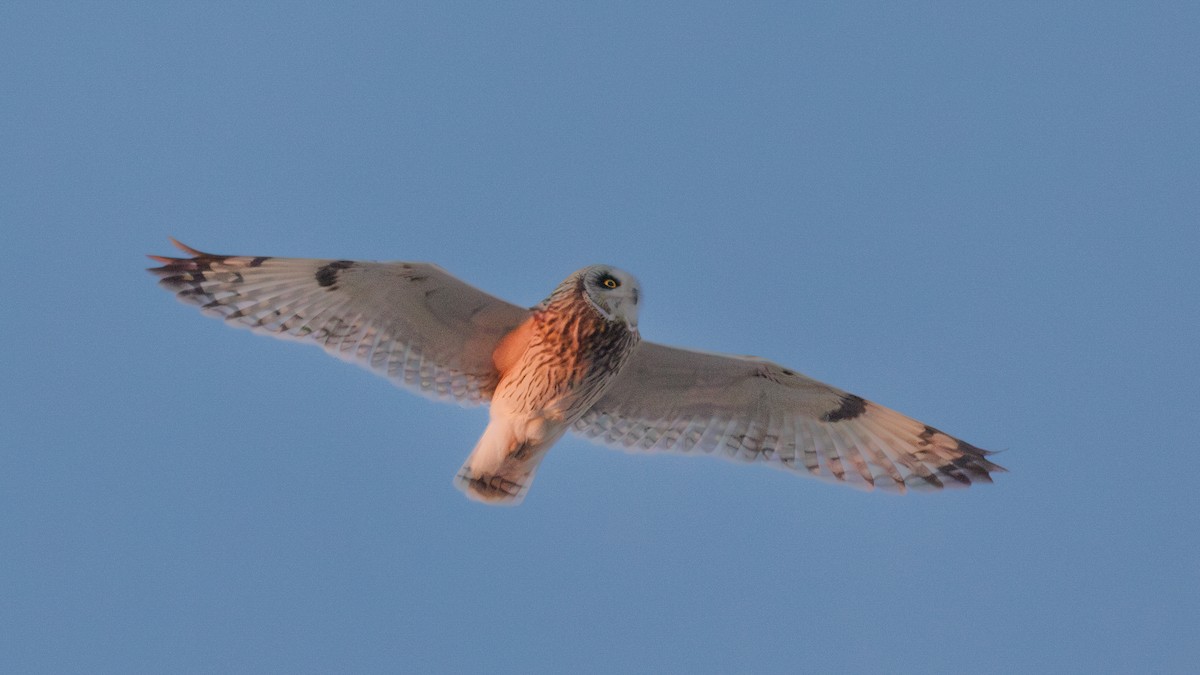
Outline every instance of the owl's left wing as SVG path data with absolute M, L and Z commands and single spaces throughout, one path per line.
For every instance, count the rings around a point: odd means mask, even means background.
M 576 432 L 597 442 L 631 451 L 667 451 L 710 454 L 741 461 L 761 461 L 778 468 L 815 475 L 869 489 L 876 487 L 898 491 L 968 486 L 973 482 L 991 482 L 990 473 L 1005 470 L 987 459 L 989 453 L 906 416 L 762 359 L 700 352 L 643 342 L 607 392 L 573 427 Z
M 451 400 L 463 404 L 487 403 L 500 377 L 491 357 L 498 342 L 528 316 L 528 311 L 494 297 L 459 280 L 433 264 L 413 262 L 378 262 L 214 255 L 174 243 L 191 256 L 184 258 L 150 256 L 164 265 L 150 270 L 183 302 L 199 306 L 204 313 L 257 333 L 319 345 L 331 354 L 373 370 L 397 384 L 434 398 Z

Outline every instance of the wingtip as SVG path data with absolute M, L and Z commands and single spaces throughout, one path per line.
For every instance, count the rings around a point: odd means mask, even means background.
M 168 237 L 169 241 L 176 247 L 194 257 L 202 257 L 210 255 L 206 253 L 185 245 L 173 237 Z
M 173 237 L 167 237 L 171 244 L 188 255 L 186 258 L 181 258 L 151 254 L 146 254 L 149 259 L 167 266 L 180 264 L 189 260 L 205 258 L 219 258 L 223 257 L 201 251 L 184 244 Z M 157 272 L 162 270 L 162 268 L 146 268 L 151 272 Z

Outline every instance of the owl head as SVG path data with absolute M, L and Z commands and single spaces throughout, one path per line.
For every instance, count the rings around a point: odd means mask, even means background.
M 580 279 L 581 292 L 586 301 L 606 319 L 610 321 L 622 321 L 632 328 L 637 328 L 638 310 L 640 298 L 640 287 L 635 277 L 624 271 L 607 265 L 595 265 L 580 270 L 573 275 Z

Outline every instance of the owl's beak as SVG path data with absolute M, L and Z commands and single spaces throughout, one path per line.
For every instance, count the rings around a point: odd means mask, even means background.
M 632 292 L 626 296 L 614 298 L 613 302 L 612 313 L 615 317 L 621 319 L 632 329 L 636 329 L 638 321 L 638 289 L 632 289 Z

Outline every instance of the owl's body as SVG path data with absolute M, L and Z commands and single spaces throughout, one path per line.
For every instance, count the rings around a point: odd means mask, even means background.
M 230 323 L 259 333 L 317 344 L 334 355 L 359 364 L 422 394 L 463 404 L 491 404 L 489 425 L 456 476 L 455 484 L 473 498 L 490 503 L 515 504 L 522 500 L 546 451 L 568 430 L 602 443 L 631 451 L 706 454 L 767 465 L 871 489 L 936 489 L 991 481 L 990 472 L 1004 471 L 980 449 L 897 412 L 762 359 L 692 351 L 639 340 L 637 325 L 640 290 L 634 277 L 609 266 L 589 266 L 569 276 L 540 305 L 524 310 L 465 284 L 432 264 L 212 255 L 177 244 L 191 258 L 152 257 L 165 264 L 152 270 L 178 298 Z
M 520 501 L 531 483 L 538 464 L 552 445 L 586 412 L 607 389 L 633 353 L 639 339 L 636 326 L 636 281 L 621 272 L 597 265 L 572 274 L 523 323 L 502 339 L 492 356 L 501 378 L 492 398 L 489 425 L 474 450 L 457 475 L 456 484 L 470 496 L 489 502 Z M 586 299 L 591 287 L 614 291 L 624 288 L 626 301 L 620 303 L 620 318 L 608 319 Z M 618 284 L 614 289 L 603 289 L 603 281 Z

